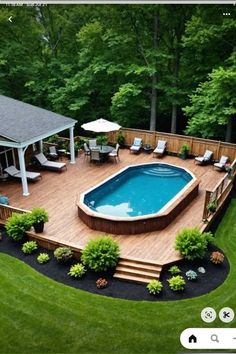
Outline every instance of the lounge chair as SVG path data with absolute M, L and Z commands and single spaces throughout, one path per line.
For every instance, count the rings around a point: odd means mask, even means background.
M 112 158 L 114 158 L 115 161 L 116 159 L 116 163 L 118 159 L 119 161 L 119 150 L 120 146 L 117 142 L 116 147 L 116 148 L 109 153 L 108 156 Z
M 61 162 L 50 161 L 45 157 L 46 156 L 42 153 L 35 155 L 35 157 L 39 163 L 41 167 L 42 167 L 49 170 L 62 171 L 63 168 L 67 169 L 66 164 Z
M 203 156 L 199 156 L 195 158 L 195 163 L 198 162 L 200 164 L 206 164 L 210 162 L 213 155 L 213 152 L 209 150 L 206 150 Z
M 15 178 L 20 178 L 20 180 L 22 176 L 20 170 L 19 170 L 14 166 L 12 165 L 8 167 L 3 170 L 8 173 L 8 175 Z M 41 174 L 37 172 L 34 172 L 26 171 L 26 176 L 28 180 L 34 181 L 40 178 L 42 178 Z
M 140 138 L 135 137 L 133 144 L 130 148 L 130 152 L 134 152 L 135 153 L 139 152 L 142 146 L 142 139 Z
M 220 161 L 216 163 L 214 163 L 214 167 L 220 170 L 225 170 L 226 164 L 228 160 L 228 157 L 226 156 L 221 156 Z
M 158 156 L 163 156 L 164 153 L 166 149 L 166 143 L 167 145 L 166 141 L 160 140 L 158 140 L 157 146 L 154 150 L 153 153 L 153 157 Z
M 49 149 L 48 157 L 52 159 L 53 160 L 55 160 L 59 158 L 59 156 L 56 150 L 56 147 L 54 146 L 50 146 Z

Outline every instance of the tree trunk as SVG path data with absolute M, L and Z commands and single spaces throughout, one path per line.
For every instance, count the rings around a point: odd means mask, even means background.
M 232 117 L 229 117 L 226 130 L 225 141 L 227 142 L 231 142 L 232 138 L 232 126 L 233 124 Z
M 156 110 L 157 104 L 157 90 L 156 86 L 157 82 L 157 73 L 155 70 L 155 72 L 152 76 L 152 82 L 151 101 L 150 120 L 150 130 L 155 131 L 156 129 L 156 114 L 157 108 Z M 154 50 L 157 50 L 158 46 L 158 35 L 159 19 L 159 15 L 157 11 L 155 11 L 154 16 L 154 27 L 153 44 Z M 156 70 L 157 63 L 156 58 L 155 61 L 155 68 Z
M 177 105 L 174 103 L 172 103 L 172 109 L 171 124 L 171 132 L 172 134 L 176 134 L 176 130 L 177 116 Z
M 151 102 L 151 106 L 150 123 L 150 129 L 151 131 L 155 131 L 156 129 L 156 114 L 157 96 L 157 91 L 156 87 L 157 81 L 157 75 L 155 72 L 152 77 L 152 85 Z

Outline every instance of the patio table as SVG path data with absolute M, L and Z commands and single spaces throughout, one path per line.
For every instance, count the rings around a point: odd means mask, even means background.
M 100 155 L 101 155 L 101 157 L 102 161 L 106 161 L 109 153 L 114 150 L 114 148 L 108 145 L 98 145 L 95 147 L 90 149 L 93 150 L 98 150 Z

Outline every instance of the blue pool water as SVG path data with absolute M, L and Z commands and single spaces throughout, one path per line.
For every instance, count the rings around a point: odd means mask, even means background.
M 161 209 L 179 192 L 191 181 L 193 177 L 183 169 L 174 166 L 163 164 L 148 164 L 145 165 L 130 167 L 93 190 L 84 195 L 84 203 L 91 209 L 100 213 L 107 215 L 123 217 L 128 217 L 141 216 L 156 213 Z

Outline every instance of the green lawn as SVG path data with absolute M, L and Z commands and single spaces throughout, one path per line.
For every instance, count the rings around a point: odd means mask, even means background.
M 179 335 L 184 328 L 191 327 L 200 327 L 204 326 L 200 318 L 200 312 L 203 307 L 211 306 L 218 310 L 225 305 L 236 309 L 236 225 L 235 221 L 236 209 L 236 200 L 233 200 L 230 205 L 223 220 L 216 233 L 217 245 L 223 249 L 229 259 L 231 268 L 229 276 L 223 285 L 209 294 L 190 300 L 185 300 L 173 302 L 137 302 L 108 298 L 91 294 L 62 285 L 43 276 L 21 262 L 4 254 L 0 254 L 0 302 L 1 306 L 0 317 L 0 353 L 131 353 L 169 353 L 173 354 L 183 350 L 179 342 Z M 225 326 L 217 319 L 213 324 L 204 325 L 208 326 Z M 231 326 L 236 327 L 234 321 Z

